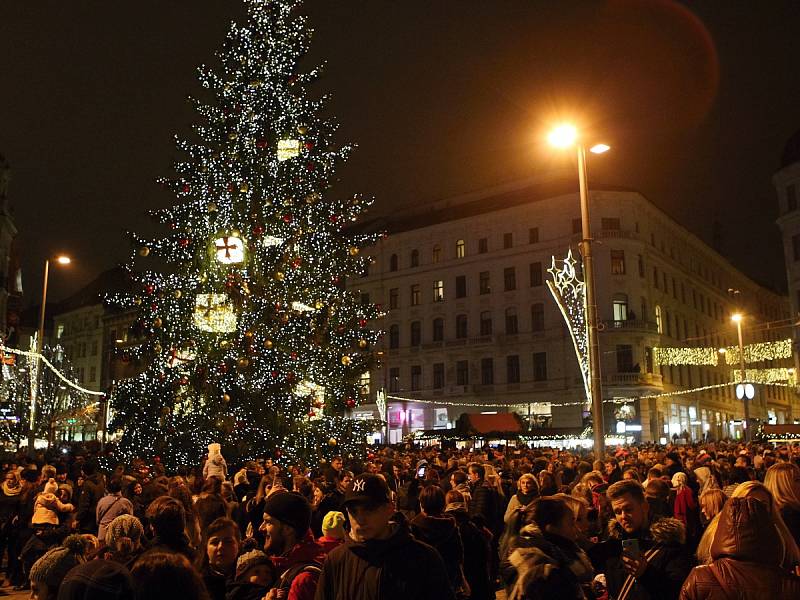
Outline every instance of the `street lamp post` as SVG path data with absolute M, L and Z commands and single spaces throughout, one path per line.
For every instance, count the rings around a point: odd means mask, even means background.
M 740 313 L 736 313 L 731 316 L 731 320 L 735 322 L 737 326 L 740 366 L 740 384 L 744 389 L 746 376 L 743 339 L 742 326 L 743 315 Z M 743 388 L 742 399 L 744 408 L 745 436 L 745 442 L 749 441 L 750 437 L 749 397 Z
M 592 416 L 594 439 L 594 451 L 596 459 L 602 459 L 605 453 L 603 402 L 597 312 L 592 250 L 592 243 L 589 207 L 589 195 L 586 160 L 586 151 L 584 145 L 577 140 L 577 130 L 571 125 L 561 125 L 550 133 L 549 140 L 552 145 L 565 148 L 572 146 L 577 152 L 582 232 L 581 248 L 586 292 L 590 390 L 592 402 Z M 598 154 L 610 150 L 608 145 L 598 144 L 590 148 L 591 152 Z
M 38 376 L 40 368 L 40 360 L 43 347 L 43 341 L 45 325 L 45 317 L 46 303 L 49 274 L 50 259 L 45 259 L 42 297 L 36 347 L 36 361 L 33 367 L 35 377 L 31 379 L 30 392 L 30 413 L 28 439 L 28 455 L 32 457 L 36 454 L 34 446 L 36 427 L 36 416 L 38 385 Z M 58 265 L 67 265 L 71 263 L 71 258 L 62 255 L 55 259 Z

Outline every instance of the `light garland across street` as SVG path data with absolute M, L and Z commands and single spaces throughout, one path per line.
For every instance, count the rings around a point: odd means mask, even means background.
M 82 393 L 95 396 L 103 396 L 104 393 L 84 388 L 65 377 L 45 356 L 39 353 L 31 351 L 26 351 L 8 347 L 0 344 L 0 351 L 19 355 L 27 357 L 38 358 L 42 360 L 48 367 L 52 371 L 67 385 Z
M 654 347 L 653 352 L 654 362 L 661 365 L 697 365 L 718 366 L 720 358 L 720 354 L 724 354 L 726 364 L 735 366 L 740 363 L 738 346 L 730 346 L 722 349 L 711 347 Z M 745 363 L 751 363 L 772 360 L 792 358 L 792 339 L 753 343 L 744 346 Z

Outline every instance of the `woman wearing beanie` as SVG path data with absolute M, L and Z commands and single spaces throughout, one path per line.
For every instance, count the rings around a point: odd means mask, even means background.
M 66 574 L 74 567 L 85 562 L 86 544 L 80 535 L 75 534 L 67 537 L 61 546 L 51 549 L 35 562 L 30 571 L 29 577 L 31 584 L 31 600 L 57 600 L 59 588 Z
M 134 596 L 133 587 L 133 581 L 129 570 L 124 566 L 116 562 L 105 560 L 93 560 L 80 565 L 72 569 L 64 578 L 58 593 L 58 600 L 133 600 Z
M 104 558 L 124 565 L 130 569 L 133 564 L 144 551 L 141 541 L 145 532 L 139 519 L 131 515 L 119 515 L 107 527 L 105 533 L 105 541 Z
M 338 511 L 329 511 L 322 520 L 322 528 L 323 536 L 317 539 L 317 543 L 321 545 L 324 549 L 326 554 L 345 541 L 346 534 L 344 529 L 345 517 L 343 513 Z

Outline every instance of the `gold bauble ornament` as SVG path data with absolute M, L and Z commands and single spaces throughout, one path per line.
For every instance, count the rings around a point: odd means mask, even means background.
M 328 444 L 331 446 L 336 446 L 338 443 L 337 439 L 333 437 L 332 437 L 328 440 Z
M 359 254 L 360 250 L 356 247 L 354 246 L 349 248 L 349 253 L 351 256 L 355 256 Z
M 160 354 L 162 351 L 162 346 L 158 344 L 156 344 L 153 349 L 156 354 Z
M 315 304 L 315 308 L 318 310 L 322 308 L 323 308 L 324 305 L 323 305 L 322 301 L 316 301 Z
M 237 139 L 238 138 L 238 134 L 235 132 L 230 132 L 228 135 L 228 140 L 233 141 Z
M 302 135 L 304 135 L 307 133 L 308 129 L 308 127 L 304 125 L 299 125 L 297 128 L 298 133 Z
M 137 306 L 142 304 L 142 299 L 138 297 L 134 299 L 134 304 L 137 305 Z
M 153 320 L 153 323 L 154 327 L 158 328 L 162 328 L 161 327 L 163 323 L 161 318 L 157 317 Z
M 237 228 L 235 228 L 231 230 L 231 236 L 234 237 L 241 238 L 241 233 L 239 229 Z
M 264 347 L 269 350 L 273 348 L 273 344 L 272 340 L 267 339 L 264 343 Z
M 237 360 L 237 365 L 240 369 L 244 369 L 248 367 L 250 365 L 250 361 L 247 357 L 242 357 Z
M 251 331 L 246 331 L 244 337 L 249 340 L 250 340 L 254 337 L 254 333 Z
M 240 184 L 239 190 L 241 193 L 245 193 L 249 191 L 249 185 L 245 182 L 244 182 Z
M 219 342 L 219 347 L 224 350 L 230 348 L 231 343 L 230 342 L 229 340 L 223 340 Z
M 284 273 L 279 271 L 274 274 L 274 276 L 275 280 L 279 281 L 283 281 L 285 277 Z
M 351 364 L 352 360 L 350 356 L 348 355 L 343 355 L 341 359 L 341 363 L 346 366 Z
M 182 291 L 180 290 L 175 290 L 173 293 L 173 297 L 177 299 L 181 298 L 182 295 Z
M 207 210 L 210 212 L 217 212 L 218 208 L 216 203 L 212 202 L 209 202 L 207 206 Z
M 226 394 L 223 394 L 222 398 L 225 403 L 229 403 L 231 401 L 231 397 L 228 393 L 224 393 Z
M 146 246 L 142 246 L 139 250 L 139 255 L 143 257 L 147 257 L 150 253 L 150 248 Z
M 363 339 L 360 339 L 358 343 L 359 348 L 363 349 L 367 347 L 367 341 Z

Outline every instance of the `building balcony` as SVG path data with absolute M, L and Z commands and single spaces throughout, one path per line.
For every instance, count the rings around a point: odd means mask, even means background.
M 603 384 L 614 386 L 656 386 L 660 387 L 662 384 L 662 376 L 657 374 L 632 372 L 630 373 L 616 373 L 603 375 Z
M 637 331 L 658 334 L 657 323 L 644 320 L 636 319 L 630 319 L 628 320 L 609 320 L 600 322 L 601 330 L 610 332 L 618 330 L 633 331 Z

